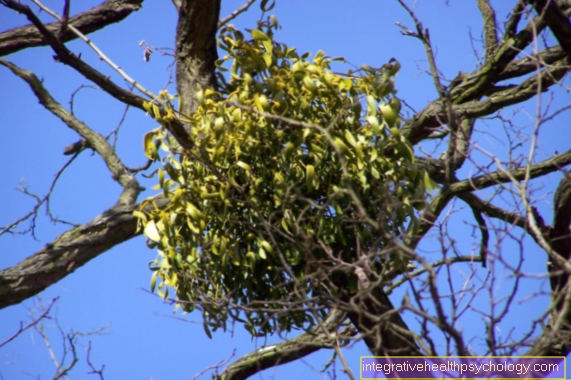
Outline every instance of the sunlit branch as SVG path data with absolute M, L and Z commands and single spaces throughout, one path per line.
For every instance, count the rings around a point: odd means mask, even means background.
M 494 86 L 487 86 L 489 95 L 486 99 L 479 101 L 471 101 L 453 106 L 455 115 L 460 118 L 479 118 L 490 115 L 499 110 L 511 105 L 518 104 L 537 95 L 538 88 L 543 92 L 553 85 L 557 83 L 568 73 L 570 66 L 564 61 L 561 60 L 544 70 L 540 74 L 527 79 L 519 85 L 496 90 Z M 406 137 L 415 145 L 429 136 L 438 128 L 442 127 L 442 125 L 448 123 L 448 118 L 447 113 L 440 100 L 436 100 L 431 103 L 423 110 L 407 121 L 401 129 L 401 133 Z

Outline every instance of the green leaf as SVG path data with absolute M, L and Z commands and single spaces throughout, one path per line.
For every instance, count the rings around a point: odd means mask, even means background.
M 261 5 L 260 3 L 260 8 L 262 11 L 263 12 L 267 12 L 271 11 L 274 7 L 275 5 L 275 1 L 268 7 L 266 7 L 267 4 L 269 0 L 262 0 Z
M 154 271 L 151 278 L 151 282 L 150 286 L 151 288 L 151 292 L 154 292 L 155 290 L 157 278 L 159 272 L 158 271 Z
M 306 328 L 315 322 L 305 311 L 273 314 L 268 310 L 275 310 L 287 302 L 306 302 L 309 309 L 322 310 L 324 305 L 318 297 L 308 299 L 303 296 L 315 291 L 308 275 L 306 247 L 323 245 L 323 249 L 313 251 L 311 260 L 322 264 L 324 274 L 335 267 L 326 253 L 330 248 L 358 243 L 363 251 L 374 252 L 387 245 L 387 236 L 403 233 L 416 217 L 414 208 L 423 205 L 431 183 L 423 171 L 415 165 L 412 147 L 396 128 L 390 133 L 386 128 L 400 126 L 399 106 L 388 64 L 377 69 L 369 66 L 342 74 L 330 69 L 331 59 L 321 50 L 310 60 L 311 55 L 298 53 L 295 48 L 272 40 L 279 23 L 271 16 L 245 37 L 230 24 L 221 30 L 218 45 L 226 55 L 215 64 L 232 70 L 216 91 L 196 89 L 198 105 L 194 111 L 182 114 L 167 102 L 145 103 L 145 108 L 163 126 L 145 136 L 144 150 L 148 157 L 161 161 L 157 178 L 160 191 L 172 201 L 166 209 L 158 210 L 152 200 L 145 202 L 135 215 L 147 238 L 147 245 L 159 251 L 150 285 L 164 298 L 169 290 L 185 313 L 193 311 L 200 301 L 208 300 L 202 315 L 205 331 L 208 336 L 231 320 L 244 323 L 252 335 L 261 336 L 295 328 Z M 195 145 L 182 148 L 168 131 L 175 121 L 193 127 L 186 130 Z M 387 218 L 374 225 L 368 224 L 366 217 L 386 211 Z M 292 292 L 290 280 L 299 284 L 301 292 Z M 268 10 L 271 1 L 261 0 L 263 9 Z M 354 260 L 349 249 L 343 259 Z M 355 281 L 350 280 L 353 291 L 358 291 Z M 334 294 L 337 290 L 329 286 L 325 291 Z M 159 143 L 166 153 L 156 151 Z
M 208 323 L 206 321 L 203 323 L 203 327 L 206 334 L 211 340 L 212 338 L 212 333 L 209 326 L 208 327 Z

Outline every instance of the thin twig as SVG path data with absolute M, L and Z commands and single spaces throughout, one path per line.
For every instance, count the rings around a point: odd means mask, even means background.
M 20 328 L 12 336 L 8 338 L 0 344 L 0 348 L 1 348 L 13 340 L 26 330 L 38 324 L 41 320 L 45 318 L 49 318 L 49 314 L 54 304 L 59 300 L 59 296 L 54 298 L 43 312 L 37 317 L 33 318 L 32 322 L 23 327 L 23 321 L 20 321 Z
M 219 29 L 230 21 L 237 17 L 240 14 L 248 10 L 248 8 L 257 0 L 248 0 L 247 2 L 240 7 L 224 18 L 219 20 L 217 28 Z

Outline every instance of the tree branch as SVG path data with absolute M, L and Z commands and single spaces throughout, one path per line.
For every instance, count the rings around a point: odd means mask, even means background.
M 454 105 L 454 112 L 458 118 L 478 118 L 489 115 L 507 106 L 520 103 L 537 95 L 538 91 L 544 92 L 551 86 L 563 78 L 569 71 L 569 63 L 564 60 L 560 60 L 551 66 L 542 71 L 540 75 L 536 75 L 527 79 L 519 85 L 502 89 L 497 89 L 484 100 L 480 101 L 472 101 Z M 437 128 L 448 122 L 448 115 L 440 100 L 437 100 L 432 102 L 423 110 L 407 121 L 401 129 L 401 133 L 414 145 L 426 138 Z M 487 91 L 494 87 L 490 86 Z
M 488 58 L 485 64 L 474 74 L 463 76 L 460 81 L 451 88 L 450 94 L 457 116 L 475 118 L 488 115 L 506 106 L 518 103 L 537 95 L 537 84 L 541 83 L 541 90 L 544 91 L 559 80 L 568 70 L 568 63 L 564 63 L 562 59 L 553 63 L 558 69 L 552 67 L 543 71 L 539 83 L 536 76 L 527 80 L 519 86 L 495 93 L 493 99 L 489 98 L 482 102 L 476 102 L 494 87 L 494 84 L 516 74 L 512 61 L 517 55 L 521 51 L 532 42 L 536 34 L 542 31 L 547 25 L 543 17 L 537 16 L 524 28 L 514 36 L 507 35 L 515 31 L 515 27 L 519 21 L 522 7 L 516 6 L 510 24 L 502 41 L 498 44 L 494 54 Z M 401 131 L 414 145 L 424 139 L 432 133 L 434 129 L 448 122 L 446 112 L 441 100 L 437 100 L 430 103 L 427 107 L 405 123 Z M 568 2 L 560 2 L 559 11 L 566 12 L 571 6 Z M 528 69 L 523 70 L 522 74 L 532 72 Z M 522 64 L 526 61 L 520 60 Z
M 496 16 L 494 10 L 490 4 L 489 0 L 477 0 L 477 3 L 483 18 L 484 22 L 485 47 L 486 53 L 486 57 L 491 57 L 495 51 L 498 43 L 497 38 L 497 33 Z
M 485 94 L 489 87 L 498 82 L 497 77 L 514 58 L 529 45 L 540 32 L 547 26 L 542 17 L 537 16 L 524 28 L 512 38 L 503 39 L 495 51 L 495 54 L 489 56 L 483 66 L 475 73 L 466 77 L 460 84 L 451 89 L 451 99 L 454 104 L 460 104 L 472 100 L 476 100 Z
M 13 0 L 0 0 L 0 3 L 25 15 L 34 24 L 57 55 L 57 59 L 73 68 L 90 80 L 98 85 L 109 94 L 124 103 L 135 107 L 144 110 L 143 103 L 147 100 L 142 97 L 124 89 L 111 81 L 109 77 L 105 76 L 83 61 L 73 53 L 49 30 L 46 27 L 29 8 Z
M 352 327 L 349 327 L 342 332 L 336 333 L 339 326 L 346 317 L 344 312 L 333 309 L 323 323 L 324 332 L 321 326 L 315 326 L 312 330 L 294 338 L 275 345 L 264 347 L 244 356 L 226 368 L 223 373 L 215 377 L 216 380 L 232 380 L 245 379 L 265 369 L 288 363 L 302 358 L 323 348 L 333 349 L 337 341 L 347 339 L 356 334 L 356 330 Z M 331 333 L 336 338 L 333 342 L 330 337 Z
M 468 204 L 473 209 L 486 215 L 503 221 L 509 224 L 517 226 L 527 231 L 528 227 L 526 218 L 523 216 L 516 213 L 506 211 L 488 202 L 485 202 L 475 195 L 471 193 L 463 193 L 458 195 L 458 197 Z
M 528 0 L 528 2 L 532 4 L 538 14 L 542 17 L 544 21 L 549 27 L 559 43 L 570 59 L 571 57 L 571 24 L 568 17 L 563 12 L 558 3 L 564 4 L 566 2 L 547 0 Z
M 549 241 L 552 248 L 560 257 L 566 261 L 570 260 L 571 254 L 571 177 L 569 173 L 565 173 L 557 188 L 554 198 L 554 212 L 553 225 L 549 232 Z M 552 273 L 551 282 L 552 291 L 554 298 L 558 296 L 568 283 L 569 273 L 565 273 L 563 268 L 550 258 L 548 261 L 548 271 Z M 557 308 L 561 310 L 561 305 Z
M 113 23 L 120 22 L 133 12 L 139 10 L 144 0 L 107 0 L 100 5 L 70 18 L 67 24 L 75 27 L 84 34 L 88 34 L 103 28 Z M 48 45 L 47 41 L 33 24 L 8 30 L 0 34 L 0 56 L 6 55 L 31 47 L 43 46 Z M 62 43 L 74 40 L 77 36 L 67 29 L 57 36 Z M 52 33 L 57 33 L 61 24 L 60 22 L 55 22 L 46 25 L 46 28 Z
M 119 203 L 130 204 L 135 203 L 141 190 L 141 188 L 135 176 L 131 174 L 127 168 L 122 162 L 106 139 L 102 136 L 77 119 L 55 100 L 45 88 L 41 82 L 32 72 L 21 69 L 12 63 L 4 60 L 0 58 L 0 64 L 6 66 L 16 75 L 28 83 L 41 104 L 87 141 L 88 145 L 97 152 L 102 157 L 113 176 L 124 189 L 122 194 L 119 199 Z
M 224 18 L 219 20 L 217 28 L 219 29 L 242 13 L 248 10 L 249 8 L 256 0 L 248 0 L 247 2 L 240 7 L 235 10 L 230 14 Z
M 539 65 L 545 66 L 547 65 L 551 65 L 565 58 L 566 54 L 559 45 L 541 51 L 537 54 L 533 54 L 512 62 L 507 65 L 503 72 L 498 75 L 498 82 L 513 78 L 519 77 L 536 71 Z
M 567 152 L 554 156 L 537 164 L 531 165 L 528 173 L 525 167 L 523 168 L 513 169 L 494 172 L 469 179 L 454 183 L 450 187 L 451 194 L 455 195 L 485 188 L 503 183 L 509 182 L 513 179 L 518 180 L 523 180 L 527 173 L 530 179 L 539 177 L 560 170 L 565 166 L 571 164 L 571 150 L 568 150 Z
M 21 320 L 20 322 L 20 326 L 18 330 L 11 336 L 2 342 L 0 344 L 0 348 L 1 348 L 16 338 L 26 330 L 37 325 L 41 321 L 45 318 L 49 318 L 49 314 L 52 308 L 58 300 L 59 296 L 54 298 L 44 310 L 37 316 L 32 316 L 32 321 L 25 326 Z
M 351 297 L 345 292 L 340 298 L 345 304 L 339 308 L 346 311 L 353 325 L 357 327 L 371 353 L 376 356 L 421 356 L 422 352 L 416 343 L 415 336 L 405 322 L 400 314 L 399 310 L 395 309 L 387 294 L 382 288 L 382 284 L 378 283 L 370 288 Z
M 15 266 L 0 271 L 0 309 L 19 303 L 33 296 L 72 273 L 78 268 L 113 247 L 142 233 L 142 231 L 137 231 L 137 219 L 132 212 L 141 208 L 140 204 L 132 205 L 117 205 L 109 209 L 90 222 L 67 231 L 40 250 Z M 154 204 L 146 207 L 166 208 L 170 201 L 159 196 L 154 199 Z
M 94 44 L 92 40 L 88 38 L 73 26 L 69 26 L 69 29 L 74 33 L 90 47 L 94 52 L 126 81 L 145 95 L 150 98 L 154 98 L 157 96 L 145 88 L 139 83 L 134 80 L 128 75 L 117 65 L 112 61 Z M 65 20 L 65 18 L 60 17 L 57 13 L 48 8 L 44 5 L 38 0 L 31 0 L 44 11 L 61 22 L 63 27 Z M 58 34 L 57 39 L 60 40 Z
M 125 104 L 130 105 L 145 111 L 144 105 L 146 99 L 127 90 L 119 86 L 95 69 L 81 60 L 74 54 L 50 32 L 30 9 L 13 0 L 0 0 L 0 4 L 4 4 L 10 8 L 26 15 L 29 20 L 35 25 L 48 42 L 57 55 L 58 60 L 72 67 L 88 79 L 98 85 L 109 94 Z M 192 140 L 182 124 L 177 120 L 173 120 L 165 126 L 183 148 L 187 149 L 193 145 Z M 165 110 L 161 108 L 161 114 L 166 114 Z

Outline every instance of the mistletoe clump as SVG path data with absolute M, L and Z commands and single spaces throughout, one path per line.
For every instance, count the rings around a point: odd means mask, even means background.
M 424 207 L 426 175 L 416 167 L 411 145 L 399 132 L 400 101 L 395 97 L 394 78 L 399 64 L 394 61 L 377 69 L 366 66 L 343 75 L 330 70 L 333 60 L 320 51 L 311 60 L 309 54 L 299 55 L 296 50 L 273 40 L 277 22 L 273 17 L 250 32 L 250 39 L 231 26 L 225 27 L 219 36 L 219 47 L 228 54 L 216 64 L 221 72 L 228 72 L 219 89 L 206 89 L 198 93 L 199 107 L 192 115 L 179 115 L 166 100 L 162 106 L 170 110 L 167 117 L 159 118 L 153 103 L 146 104 L 150 113 L 163 123 L 174 117 L 188 125 L 195 145 L 184 151 L 162 127 L 146 135 L 146 154 L 163 165 L 158 171 L 158 186 L 171 201 L 166 209 L 137 213 L 150 246 L 158 249 L 158 258 L 151 263 L 153 290 L 159 280 L 158 292 L 165 298 L 173 288 L 179 305 L 188 313 L 198 307 L 203 312 L 205 329 L 224 327 L 229 318 L 243 322 L 250 333 L 259 335 L 311 325 L 314 315 L 325 312 L 328 297 L 335 297 L 334 278 L 342 263 L 353 263 L 363 255 L 372 258 L 368 266 L 379 274 L 387 261 L 397 260 L 393 255 L 381 255 L 391 243 L 391 237 L 397 239 L 417 226 L 417 210 Z M 354 274 L 348 274 L 348 285 L 356 292 Z M 169 154 L 159 158 L 159 146 Z

